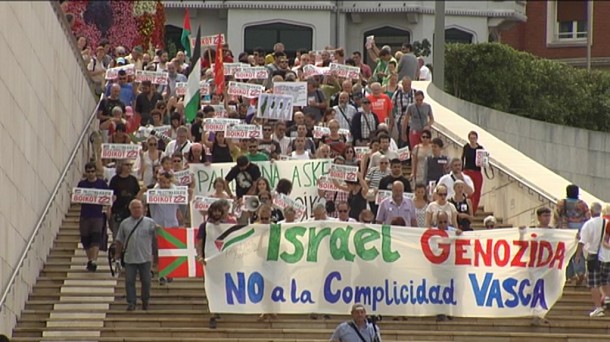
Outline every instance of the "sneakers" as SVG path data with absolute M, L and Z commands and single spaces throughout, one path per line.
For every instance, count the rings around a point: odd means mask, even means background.
M 94 272 L 97 270 L 97 264 L 93 261 L 88 261 L 86 267 L 87 271 Z
M 604 309 L 600 307 L 598 308 L 597 308 L 589 314 L 591 318 L 592 317 L 603 317 L 605 316 Z
M 126 311 L 135 311 L 136 308 L 134 304 L 128 304 Z
M 162 286 L 166 285 L 167 283 L 167 278 L 163 277 L 159 278 L 159 285 Z
M 606 296 L 603 301 L 603 305 L 607 308 L 610 308 L 610 297 L 608 296 Z
M 215 317 L 211 317 L 209 321 L 209 328 L 212 329 L 216 329 L 217 325 L 217 319 Z

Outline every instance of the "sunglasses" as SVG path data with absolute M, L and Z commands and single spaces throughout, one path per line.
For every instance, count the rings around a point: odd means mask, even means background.
M 95 170 L 87 170 L 84 172 L 89 173 L 94 173 L 97 171 Z
M 437 193 L 438 196 L 447 196 L 447 193 Z
M 177 163 L 182 162 L 182 160 L 175 159 L 177 160 L 172 160 L 172 162 Z
M 272 131 L 272 129 L 270 128 L 263 128 L 264 131 Z
M 422 139 L 429 139 L 432 137 L 428 136 L 421 136 Z
M 337 210 L 338 212 L 343 213 L 348 212 L 348 210 Z
M 148 143 L 149 146 L 156 146 L 159 144 L 155 143 Z

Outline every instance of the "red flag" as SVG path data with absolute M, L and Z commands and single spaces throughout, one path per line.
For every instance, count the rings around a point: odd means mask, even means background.
M 180 278 L 193 277 L 202 277 L 204 272 L 202 264 L 196 260 L 196 254 L 195 243 L 198 232 L 198 228 L 164 228 L 157 231 L 157 236 L 159 255 L 158 267 L 160 277 Z
M 223 94 L 225 84 L 224 79 L 224 65 L 223 56 L 222 41 L 221 34 L 219 34 L 217 39 L 216 54 L 215 58 L 214 75 L 215 75 L 214 79 L 216 87 L 215 93 L 219 95 Z

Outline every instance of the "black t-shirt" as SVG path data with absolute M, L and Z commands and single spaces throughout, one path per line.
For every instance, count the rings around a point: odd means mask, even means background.
M 230 172 L 225 176 L 225 180 L 229 183 L 235 179 L 236 181 L 236 196 L 239 198 L 243 197 L 248 191 L 254 183 L 257 180 L 261 177 L 261 173 L 259 167 L 253 163 L 249 163 L 246 169 L 241 171 L 237 165 L 231 168 Z
M 483 149 L 484 149 L 484 147 L 478 144 L 476 148 L 472 148 L 469 144 L 465 144 L 463 148 L 462 160 L 463 164 L 463 170 L 468 170 L 481 171 L 480 167 L 476 166 L 476 150 Z
M 378 189 L 381 190 L 391 190 L 393 182 L 397 181 L 401 181 L 403 183 L 404 187 L 404 192 L 408 193 L 412 192 L 411 186 L 409 180 L 403 176 L 395 177 L 390 174 L 382 178 L 380 181 Z
M 142 115 L 149 115 L 152 110 L 154 109 L 157 102 L 162 100 L 162 96 L 154 90 L 150 100 L 146 94 L 142 93 L 138 95 L 136 99 L 135 110 L 138 113 Z
M 118 99 L 104 98 L 100 103 L 100 107 L 98 108 L 102 111 L 103 115 L 110 116 L 112 116 L 112 109 L 117 106 L 121 108 L 124 114 L 125 110 L 125 105 Z M 102 119 L 102 121 L 108 120 L 106 119 Z
M 116 175 L 110 180 L 109 189 L 113 190 L 116 199 L 112 205 L 112 213 L 119 215 L 124 219 L 130 215 L 128 206 L 138 193 L 140 189 L 137 178 L 132 175 L 128 175 L 127 177 L 123 177 Z
M 202 138 L 203 132 L 202 122 L 193 122 L 193 124 L 191 126 L 191 134 L 193 137 L 193 142 L 201 142 Z
M 278 142 L 274 140 L 267 141 L 261 140 L 259 143 L 259 151 L 264 153 L 266 154 L 271 158 L 278 159 L 278 157 L 281 153 L 281 148 Z

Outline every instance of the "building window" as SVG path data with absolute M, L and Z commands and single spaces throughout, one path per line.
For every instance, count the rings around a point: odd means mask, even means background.
M 588 1 L 547 1 L 548 8 L 547 13 L 547 43 L 577 43 L 586 42 L 587 36 L 587 11 Z
M 445 42 L 448 43 L 456 43 L 471 44 L 473 41 L 473 34 L 456 28 L 445 29 Z
M 400 51 L 403 43 L 410 43 L 410 32 L 405 30 L 395 28 L 387 26 L 364 32 L 363 36 L 362 51 L 364 51 L 363 55 L 365 64 L 369 62 L 365 47 L 366 43 L 366 37 L 373 35 L 374 36 L 375 44 L 380 50 L 382 46 L 386 45 L 390 46 L 393 55 L 396 51 Z
M 245 44 L 245 51 L 251 53 L 254 48 L 261 47 L 268 53 L 272 52 L 274 44 L 281 41 L 285 47 L 285 51 L 288 56 L 292 58 L 296 56 L 297 50 L 302 49 L 312 50 L 313 29 L 309 27 L 283 23 L 272 23 L 268 24 L 255 25 L 246 27 L 244 40 Z

